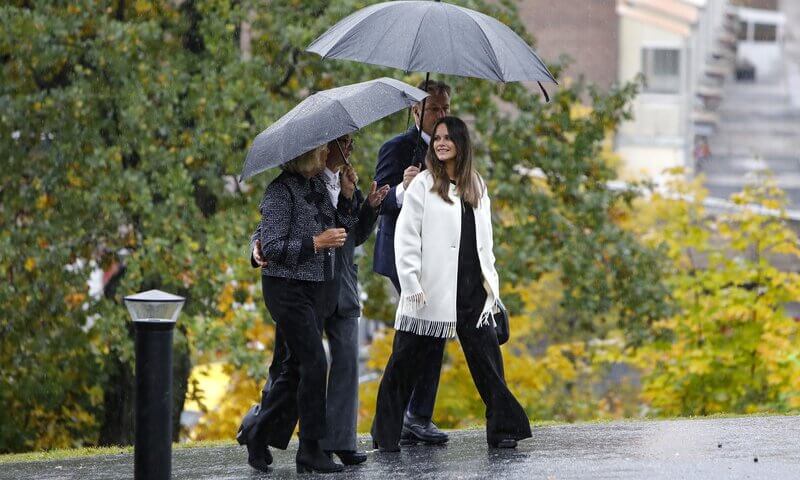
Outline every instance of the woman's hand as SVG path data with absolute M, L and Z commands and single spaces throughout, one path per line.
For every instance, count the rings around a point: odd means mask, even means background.
M 341 192 L 348 200 L 352 200 L 358 179 L 354 169 L 351 165 L 344 165 L 340 171 L 340 178 Z
M 261 254 L 261 243 L 259 239 L 255 241 L 254 249 L 252 253 L 255 261 L 260 267 L 264 267 L 267 265 L 267 261 Z
M 371 208 L 376 208 L 380 205 L 387 195 L 390 189 L 389 185 L 385 185 L 379 189 L 377 188 L 377 184 L 374 180 L 371 185 L 370 191 L 367 197 L 367 201 Z
M 321 249 L 330 248 L 337 248 L 343 246 L 347 237 L 347 233 L 345 229 L 341 228 L 331 228 L 314 237 L 313 236 L 314 247 L 317 251 Z

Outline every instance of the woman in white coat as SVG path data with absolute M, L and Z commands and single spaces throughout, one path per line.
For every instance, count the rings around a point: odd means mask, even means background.
M 406 191 L 395 232 L 396 265 L 402 296 L 396 313 L 393 350 L 383 374 L 377 398 L 376 413 L 372 428 L 373 445 L 383 451 L 398 451 L 404 411 L 417 379 L 418 365 L 440 350 L 442 343 L 458 335 L 474 382 L 486 406 L 487 441 L 492 447 L 515 448 L 518 440 L 531 437 L 530 425 L 526 413 L 505 384 L 502 356 L 494 329 L 493 313 L 499 298 L 499 284 L 494 262 L 490 203 L 486 185 L 473 167 L 469 132 L 463 121 L 455 117 L 445 117 L 436 123 L 426 159 L 426 170 L 417 175 Z

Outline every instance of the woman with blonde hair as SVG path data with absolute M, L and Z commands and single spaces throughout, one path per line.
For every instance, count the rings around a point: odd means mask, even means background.
M 248 448 L 248 463 L 256 469 L 266 472 L 273 459 L 267 446 L 286 449 L 299 416 L 300 442 L 296 458 L 298 472 L 312 471 L 322 473 L 339 471 L 344 467 L 327 456 L 319 444 L 326 435 L 326 389 L 327 363 L 322 341 L 322 320 L 320 312 L 334 285 L 334 249 L 344 246 L 347 236 L 345 228 L 355 223 L 355 218 L 350 216 L 354 185 L 342 185 L 343 196 L 335 209 L 321 177 L 328 151 L 326 144 L 283 164 L 283 171 L 267 188 L 260 206 L 262 219 L 257 231 L 261 256 L 266 262 L 262 269 L 262 290 L 265 303 L 276 325 L 275 356 L 281 358 L 280 364 L 254 415 L 256 420 L 240 431 L 237 439 Z
M 531 437 L 530 425 L 525 411 L 509 390 L 504 378 L 502 355 L 494 329 L 493 315 L 499 300 L 499 283 L 494 264 L 491 212 L 487 186 L 473 166 L 469 132 L 463 121 L 455 117 L 444 117 L 435 124 L 426 159 L 426 170 L 417 175 L 407 188 L 395 232 L 396 265 L 401 292 L 395 320 L 395 334 L 392 353 L 385 368 L 379 389 L 372 435 L 375 446 L 382 451 L 398 451 L 405 408 L 418 377 L 419 364 L 430 361 L 446 339 L 458 336 L 473 380 L 486 407 L 487 441 L 491 447 L 515 448 L 518 440 Z

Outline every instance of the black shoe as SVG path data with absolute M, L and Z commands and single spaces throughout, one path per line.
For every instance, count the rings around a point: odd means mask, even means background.
M 401 435 L 401 445 L 414 445 L 418 443 L 432 444 L 436 445 L 445 443 L 449 440 L 449 436 L 437 428 L 435 424 L 429 420 L 412 416 L 406 412 Z
M 261 442 L 256 442 L 249 438 L 249 434 L 260 409 L 260 405 L 254 405 L 248 412 L 243 419 L 238 430 L 236 438 L 240 445 L 246 445 L 248 452 L 248 464 L 255 469 L 264 472 L 269 472 L 269 467 L 273 462 L 273 457 L 267 445 Z
M 301 438 L 296 458 L 297 473 L 333 473 L 343 471 L 344 465 L 334 462 L 319 446 L 318 441 L 302 440 Z
M 365 452 L 353 451 L 336 450 L 332 451 L 326 451 L 327 454 L 336 454 L 343 464 L 348 466 L 351 465 L 357 465 L 363 463 L 367 460 L 367 455 Z
M 246 443 L 248 454 L 248 464 L 255 469 L 264 472 L 270 472 L 269 466 L 273 463 L 273 457 L 267 446 L 262 443 L 250 441 Z
M 493 442 L 489 442 L 490 446 L 497 448 L 512 449 L 517 447 L 517 440 L 508 438 L 497 441 Z
M 373 442 L 373 448 L 378 450 L 379 452 L 384 453 L 393 453 L 400 452 L 400 446 L 396 445 L 390 447 L 384 446 L 380 446 L 374 439 Z

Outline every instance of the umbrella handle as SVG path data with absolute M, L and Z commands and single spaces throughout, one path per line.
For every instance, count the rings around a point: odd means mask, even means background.
M 335 141 L 336 146 L 339 151 L 342 158 L 347 166 L 350 166 L 351 164 L 348 157 L 345 156 L 343 151 L 339 143 L 338 138 Z

